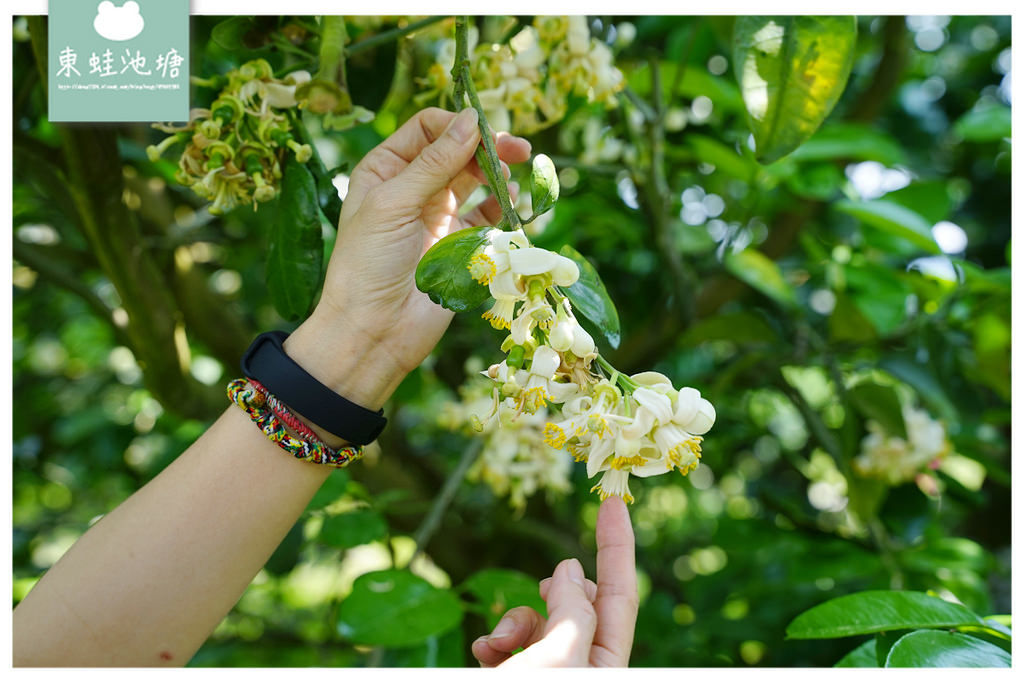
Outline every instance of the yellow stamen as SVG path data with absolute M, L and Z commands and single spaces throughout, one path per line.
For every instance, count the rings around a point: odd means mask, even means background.
M 697 462 L 701 457 L 701 443 L 704 437 L 698 436 L 692 436 L 691 438 L 671 448 L 668 454 L 668 459 L 671 465 L 679 469 L 684 475 L 696 468 Z M 694 460 L 683 466 L 684 457 L 689 456 Z
M 587 453 L 579 444 L 575 443 L 568 444 L 568 450 L 573 456 L 575 462 L 586 462 L 588 458 Z
M 481 251 L 472 256 L 467 267 L 470 272 L 471 276 L 481 284 L 485 285 L 489 285 L 496 273 L 496 267 L 494 262 L 491 258 Z
M 606 420 L 599 414 L 591 414 L 588 419 L 587 424 L 587 429 L 598 438 L 602 438 L 605 433 L 610 433 L 610 428 Z
M 488 321 L 494 329 L 510 329 L 510 321 L 505 320 L 500 317 L 495 315 L 490 310 L 482 314 L 482 318 Z
M 566 444 L 567 437 L 562 428 L 551 422 L 547 422 L 544 428 L 544 442 L 553 448 L 560 449 Z
M 615 469 L 624 470 L 634 466 L 642 466 L 647 463 L 646 459 L 638 455 L 630 457 L 618 456 L 612 459 L 611 467 Z
M 534 414 L 539 409 L 546 406 L 547 402 L 553 400 L 553 397 L 547 394 L 544 387 L 540 386 L 522 391 L 517 400 L 517 407 L 520 411 Z
M 590 490 L 591 493 L 597 491 L 601 501 L 605 500 L 611 496 L 616 494 L 609 493 L 604 491 L 599 483 Z M 632 504 L 635 500 L 632 495 L 625 493 L 621 495 L 625 503 Z

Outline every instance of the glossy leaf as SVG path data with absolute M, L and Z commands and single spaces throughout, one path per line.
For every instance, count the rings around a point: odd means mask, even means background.
M 580 270 L 580 276 L 576 283 L 563 289 L 572 304 L 574 312 L 582 315 L 596 325 L 613 348 L 618 348 L 620 337 L 620 323 L 617 311 L 597 271 L 583 255 L 570 245 L 564 245 L 559 253 L 575 262 Z
M 854 123 L 838 122 L 824 125 L 808 140 L 793 152 L 788 158 L 800 161 L 825 161 L 846 160 L 875 161 L 888 165 L 904 163 L 906 156 L 897 140 L 873 127 Z
M 920 592 L 904 591 L 864 591 L 830 600 L 798 615 L 787 627 L 786 636 L 791 639 L 835 638 L 903 629 L 932 628 L 953 628 L 963 625 L 985 625 L 981 618 L 966 608 Z
M 404 570 L 384 570 L 365 574 L 356 579 L 351 593 L 342 603 L 338 611 L 337 631 L 343 638 L 354 643 L 390 647 L 403 647 L 421 643 L 430 637 L 444 633 L 459 623 L 462 617 L 462 608 L 456 596 L 447 590 L 436 588 L 423 579 Z
M 745 16 L 737 19 L 734 30 L 733 63 L 755 140 L 757 158 L 764 163 L 770 163 L 792 152 L 811 137 L 834 107 L 845 87 L 852 66 L 856 41 L 856 19 L 851 16 Z
M 849 389 L 848 394 L 850 400 L 859 412 L 867 418 L 875 420 L 890 435 L 906 439 L 907 435 L 899 399 L 893 387 L 871 382 L 863 382 Z
M 492 630 L 506 611 L 516 606 L 528 606 L 546 616 L 546 606 L 539 594 L 538 581 L 521 572 L 502 569 L 485 569 L 474 574 L 465 581 L 462 588 L 471 594 L 485 609 L 485 619 L 488 630 Z
M 839 668 L 872 668 L 877 667 L 875 652 L 876 644 L 875 639 L 870 639 L 861 644 L 848 653 L 833 666 Z
M 954 128 L 964 140 L 972 142 L 988 142 L 1010 137 L 1012 119 L 1010 107 L 997 105 L 974 108 L 962 116 L 956 121 Z
M 487 243 L 487 233 L 494 228 L 484 226 L 460 230 L 446 236 L 431 247 L 421 259 L 415 273 L 416 285 L 436 303 L 454 312 L 466 312 L 482 304 L 489 296 L 489 289 L 471 277 L 468 267 L 470 259 L 476 251 Z
M 384 519 L 374 510 L 366 509 L 358 509 L 349 512 L 329 517 L 325 520 L 319 534 L 319 540 L 328 545 L 339 548 L 348 548 L 366 544 L 383 537 L 387 532 L 387 525 Z
M 552 209 L 559 197 L 560 187 L 556 169 L 553 162 L 547 155 L 539 154 L 533 158 L 531 177 L 531 197 L 534 217 L 539 216 Z
M 311 310 L 320 286 L 323 267 L 323 238 L 319 215 L 316 185 L 313 177 L 306 165 L 295 161 L 293 154 L 288 156 L 277 206 L 277 215 L 272 225 L 266 264 L 266 280 L 271 299 L 279 314 L 287 320 L 298 320 L 305 317 Z
M 941 250 L 936 243 L 932 235 L 931 226 L 921 215 L 906 207 L 891 201 L 882 199 L 867 201 L 842 200 L 832 205 L 838 210 L 854 217 L 868 225 L 906 240 L 934 254 L 940 254 Z
M 1007 668 L 1011 666 L 1011 657 L 1009 653 L 994 645 L 974 637 L 958 633 L 930 629 L 914 631 L 903 636 L 891 647 L 886 660 L 886 667 L 891 668 L 924 667 L 965 668 Z
M 734 276 L 765 295 L 784 305 L 792 305 L 796 301 L 793 289 L 783 277 L 781 271 L 776 263 L 760 252 L 755 249 L 749 248 L 743 251 L 729 254 L 725 259 L 725 266 Z

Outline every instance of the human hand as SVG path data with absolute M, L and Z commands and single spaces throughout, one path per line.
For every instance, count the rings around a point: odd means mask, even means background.
M 446 234 L 465 227 L 497 224 L 502 215 L 494 196 L 460 219 L 459 208 L 485 178 L 473 156 L 480 139 L 475 109 L 464 110 L 460 116 L 438 108 L 423 109 L 368 154 L 352 172 L 339 223 L 339 233 L 329 266 L 320 302 L 310 319 L 288 339 L 286 347 L 291 355 L 312 374 L 349 399 L 373 409 L 378 408 L 402 378 L 422 361 L 438 342 L 453 314 L 432 302 L 415 286 L 414 270 L 424 252 Z M 503 133 L 496 135 L 496 147 L 507 179 L 510 175 L 506 164 L 527 161 L 531 147 L 526 140 Z M 510 192 L 514 197 L 519 187 L 512 182 Z
M 638 608 L 638 600 L 633 531 L 625 503 L 619 497 L 610 497 L 601 504 L 597 524 L 597 584 L 585 578 L 582 567 L 577 559 L 563 560 L 556 568 L 552 576 L 540 582 L 540 593 L 547 605 L 548 616 L 546 620 L 531 607 L 517 607 L 507 611 L 491 634 L 477 639 L 472 646 L 473 653 L 482 667 L 507 666 L 620 667 L 628 665 Z M 524 648 L 522 652 L 510 654 L 519 648 Z

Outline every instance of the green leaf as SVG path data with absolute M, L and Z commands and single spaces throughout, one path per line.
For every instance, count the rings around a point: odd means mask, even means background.
M 936 243 L 932 235 L 931 226 L 925 218 L 911 209 L 889 200 L 882 199 L 866 201 L 840 200 L 834 204 L 835 209 L 852 216 L 873 227 L 906 240 L 934 254 L 940 254 L 941 250 Z
M 959 118 L 954 125 L 954 129 L 964 140 L 972 142 L 988 142 L 1011 137 L 1011 108 L 999 105 L 990 105 L 973 109 Z
M 862 382 L 848 390 L 848 395 L 855 408 L 866 417 L 877 421 L 886 432 L 890 435 L 906 439 L 907 433 L 902 414 L 901 404 L 894 388 L 871 382 Z
M 315 182 L 308 168 L 295 160 L 293 155 L 289 154 L 277 207 L 277 216 L 272 225 L 266 265 L 266 280 L 271 299 L 279 314 L 287 320 L 297 320 L 306 316 L 312 308 L 321 283 L 323 255 L 323 241 Z
M 229 52 L 236 52 L 260 48 L 266 41 L 265 35 L 252 17 L 236 16 L 221 21 L 215 25 L 211 31 L 211 40 Z
M 885 194 L 885 200 L 895 202 L 918 213 L 929 223 L 933 225 L 947 218 L 952 210 L 953 204 L 946 181 L 931 181 L 915 182 L 903 188 Z
M 298 562 L 300 550 L 303 544 L 303 528 L 305 520 L 299 520 L 289 531 L 266 563 L 264 568 L 270 573 L 278 576 L 282 576 L 290 572 Z
M 699 321 L 689 328 L 683 338 L 684 344 L 691 345 L 710 340 L 725 340 L 744 345 L 770 345 L 779 341 L 778 335 L 760 316 L 748 311 L 738 311 L 716 315 Z
M 905 163 L 905 155 L 899 143 L 889 135 L 870 126 L 862 124 L 836 122 L 825 125 L 808 140 L 792 153 L 789 158 L 800 161 L 871 160 L 888 165 Z
M 368 509 L 359 509 L 349 512 L 329 517 L 324 522 L 318 537 L 324 543 L 331 546 L 341 548 L 348 548 L 366 544 L 381 538 L 387 533 L 387 525 L 384 519 L 375 511 Z
M 404 570 L 384 570 L 365 574 L 356 579 L 351 593 L 342 603 L 338 611 L 337 632 L 352 643 L 390 647 L 402 647 L 418 644 L 433 636 L 446 632 L 461 621 L 462 609 L 457 597 L 448 590 L 436 588 L 423 579 Z
M 542 615 L 546 615 L 546 606 L 539 594 L 538 581 L 521 572 L 503 569 L 485 569 L 472 575 L 462 584 L 462 588 L 471 594 L 485 608 L 485 619 L 488 629 L 492 630 L 507 610 L 520 606 L 529 606 Z
M 454 312 L 466 312 L 482 304 L 489 296 L 489 290 L 470 275 L 468 267 L 471 256 L 488 241 L 486 235 L 493 228 L 485 226 L 461 230 L 447 235 L 430 248 L 421 259 L 415 272 L 416 286 L 436 303 Z
M 756 157 L 764 163 L 770 163 L 790 153 L 811 137 L 834 107 L 845 87 L 852 66 L 856 41 L 856 18 L 851 16 L 746 16 L 736 19 L 733 41 L 733 63 L 756 144 Z
M 540 216 L 550 210 L 558 200 L 560 189 L 557 173 L 553 162 L 547 155 L 539 154 L 534 157 L 531 175 L 531 197 L 534 217 Z
M 1011 655 L 996 646 L 974 637 L 962 634 L 936 630 L 918 630 L 907 634 L 898 640 L 890 650 L 886 662 L 886 667 L 892 668 L 923 667 L 991 668 L 1009 668 L 1011 664 Z
M 893 353 L 885 356 L 878 363 L 879 367 L 911 386 L 917 391 L 922 400 L 941 415 L 943 419 L 953 422 L 958 420 L 958 412 L 947 395 L 943 386 L 932 372 L 929 367 L 916 361 L 912 354 Z
M 874 641 L 875 645 L 875 665 L 878 667 L 884 667 L 890 650 L 899 639 L 909 632 L 905 629 L 897 629 L 899 630 L 888 631 L 876 634 Z
M 847 654 L 833 666 L 837 668 L 873 668 L 877 666 L 875 652 L 876 644 L 874 639 L 870 639 L 861 644 Z
M 787 639 L 835 638 L 903 629 L 932 628 L 953 628 L 964 625 L 985 625 L 981 618 L 966 608 L 920 592 L 904 591 L 864 591 L 830 600 L 798 615 L 787 627 L 786 635 Z
M 575 311 L 594 323 L 608 341 L 612 348 L 618 348 L 620 340 L 620 323 L 617 311 L 597 271 L 583 255 L 570 245 L 564 245 L 560 250 L 560 254 L 574 261 L 580 269 L 580 277 L 574 284 L 564 290 Z
M 796 301 L 793 289 L 783 277 L 781 271 L 776 263 L 756 249 L 749 248 L 742 251 L 727 255 L 724 262 L 727 269 L 736 277 L 763 294 L 784 305 L 792 305 Z
M 737 153 L 735 149 L 714 138 L 693 133 L 689 133 L 686 138 L 686 142 L 693 150 L 694 158 L 701 162 L 709 163 L 715 166 L 717 171 L 746 182 L 752 179 L 757 168 L 756 164 Z

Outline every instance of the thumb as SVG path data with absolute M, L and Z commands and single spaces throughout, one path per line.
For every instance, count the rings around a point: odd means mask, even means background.
M 394 178 L 394 184 L 399 187 L 405 201 L 411 202 L 418 206 L 427 201 L 445 187 L 462 171 L 472 158 L 480 139 L 478 127 L 478 114 L 474 108 L 466 108 L 456 116 L 437 140 L 423 149 L 409 165 Z

